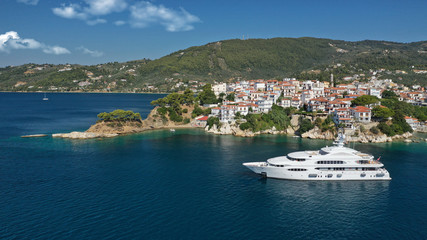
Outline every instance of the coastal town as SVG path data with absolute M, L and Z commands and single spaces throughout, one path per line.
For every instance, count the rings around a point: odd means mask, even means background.
M 309 80 L 301 81 L 294 78 L 286 78 L 281 81 L 275 80 L 260 80 L 241 81 L 229 84 L 227 83 L 219 83 L 212 85 L 212 90 L 218 98 L 231 95 L 233 100 L 225 100 L 220 104 L 208 104 L 204 106 L 212 108 L 210 116 L 218 117 L 222 123 L 231 123 L 235 121 L 236 114 L 241 115 L 246 115 L 250 113 L 268 113 L 274 104 L 285 108 L 291 107 L 314 113 L 318 116 L 324 116 L 331 115 L 335 124 L 351 129 L 358 123 L 364 123 L 368 124 L 373 121 L 372 112 L 374 107 L 387 108 L 381 104 L 382 92 L 387 91 L 395 93 L 399 101 L 406 102 L 416 106 L 427 106 L 427 93 L 425 88 L 418 85 L 408 87 L 395 83 L 391 80 L 379 80 L 375 79 L 368 82 L 364 82 L 354 81 L 342 84 L 334 84 L 334 78 L 331 73 L 331 80 L 322 82 L 315 80 Z M 376 97 L 381 100 L 376 103 L 364 106 L 356 106 L 352 107 L 352 101 L 363 95 L 368 95 Z M 427 121 L 420 121 L 412 116 L 405 116 L 406 121 L 414 131 L 425 131 L 427 127 Z
M 416 132 L 427 132 L 426 105 L 426 91 L 424 87 L 414 85 L 410 87 L 395 83 L 391 80 L 372 80 L 367 82 L 357 81 L 335 84 L 333 74 L 329 81 L 307 80 L 301 81 L 294 78 L 287 78 L 280 80 L 246 80 L 229 83 L 222 82 L 213 84 L 198 82 L 198 89 L 188 88 L 184 91 L 175 92 L 151 102 L 154 107 L 145 119 L 141 120 L 141 115 L 132 112 L 118 109 L 110 113 L 100 113 L 96 124 L 92 125 L 86 132 L 74 132 L 70 134 L 54 134 L 53 137 L 79 138 L 112 137 L 122 134 L 134 133 L 157 129 L 202 128 L 209 133 L 250 137 L 260 134 L 284 134 L 298 137 L 333 140 L 339 131 L 343 131 L 348 136 L 347 140 L 355 142 L 387 142 L 402 138 L 406 142 L 421 141 L 411 133 Z

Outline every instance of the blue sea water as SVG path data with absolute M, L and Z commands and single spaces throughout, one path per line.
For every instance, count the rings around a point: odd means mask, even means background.
M 299 150 L 316 149 L 332 143 L 328 141 L 300 139 L 283 136 L 261 136 L 253 138 L 243 138 L 207 134 L 200 130 L 155 131 L 107 139 L 75 140 L 44 138 L 20 138 L 26 134 L 66 132 L 86 129 L 95 122 L 97 113 L 121 108 L 140 112 L 143 117 L 151 111 L 150 101 L 161 96 L 144 94 L 48 94 L 49 101 L 42 101 L 42 93 L 0 93 L 0 239 L 427 239 L 427 146 L 426 142 L 414 143 L 354 144 L 356 149 L 379 156 L 391 175 L 392 181 L 311 182 L 262 179 L 243 166 L 242 162 L 257 161 Z

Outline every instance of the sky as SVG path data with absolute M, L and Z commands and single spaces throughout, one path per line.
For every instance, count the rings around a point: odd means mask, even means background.
M 150 1 L 136 0 L 0 0 L 0 67 L 21 65 L 27 63 L 46 63 L 61 64 L 65 63 L 89 65 L 110 62 L 122 62 L 146 58 L 156 59 L 176 51 L 221 40 L 241 38 L 308 37 L 326 38 L 351 41 L 368 40 L 382 40 L 398 42 L 414 42 L 427 40 L 427 0 L 360 0 L 356 1 L 336 0 L 263 0 L 154 0 Z

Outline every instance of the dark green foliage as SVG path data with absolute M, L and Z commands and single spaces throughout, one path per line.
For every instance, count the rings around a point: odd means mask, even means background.
M 364 95 L 359 97 L 358 97 L 352 101 L 352 105 L 359 106 L 363 106 L 368 105 L 379 102 L 379 99 L 377 97 L 369 95 Z
M 183 117 L 173 109 L 172 108 L 168 108 L 169 118 L 172 121 L 177 122 L 181 122 L 183 121 Z
M 165 107 L 159 107 L 157 110 L 157 112 L 161 115 L 165 115 L 167 112 L 167 108 Z
M 209 115 L 211 112 L 211 108 L 204 109 L 204 110 L 200 107 L 196 105 L 192 113 L 192 118 L 194 118 L 201 115 Z
M 151 102 L 152 105 L 156 105 L 161 106 L 156 110 L 162 117 L 163 121 L 167 120 L 165 114 L 168 113 L 170 120 L 176 122 L 182 122 L 183 120 L 182 113 L 187 113 L 189 109 L 182 109 L 181 105 L 190 105 L 194 104 L 194 96 L 192 91 L 187 89 L 183 94 L 176 93 L 172 93 L 163 98 L 158 99 Z
M 175 108 L 179 107 L 178 106 L 186 104 L 186 105 L 190 105 L 194 104 L 194 98 L 191 91 L 190 90 L 191 94 L 187 93 L 182 94 L 176 93 L 172 93 L 163 98 L 158 99 L 151 102 L 151 105 L 157 105 L 161 107 L 169 106 Z
M 243 131 L 251 128 L 251 124 L 247 122 L 240 124 L 239 127 L 242 131 L 243 129 Z
M 235 115 L 234 119 L 235 117 L 236 121 L 237 119 L 241 119 L 242 117 L 241 113 L 240 112 L 236 112 Z
M 321 118 L 317 117 L 315 120 L 314 125 L 320 128 L 323 122 Z
M 378 134 L 379 133 L 379 129 L 378 128 L 374 126 L 375 127 L 371 127 L 370 130 L 373 134 Z
M 184 119 L 183 123 L 186 124 L 190 123 L 190 119 L 188 118 L 184 118 Z
M 210 129 L 214 126 L 212 125 L 217 125 L 215 126 L 220 127 L 220 123 L 219 118 L 215 117 L 209 117 L 207 121 L 207 125 L 210 127 L 207 129 Z
M 382 105 L 383 105 L 389 108 L 395 112 L 395 114 L 399 112 L 404 115 L 409 116 L 415 117 L 416 118 L 420 121 L 426 121 L 427 119 L 427 107 L 423 106 L 415 106 L 409 103 L 403 102 L 396 99 L 384 99 L 381 101 Z
M 330 130 L 332 131 L 335 130 L 335 125 L 332 119 L 332 115 L 328 115 L 327 117 L 322 123 L 320 128 L 322 132 L 324 132 Z
M 392 91 L 386 90 L 382 92 L 381 97 L 385 99 L 391 99 L 396 98 L 399 96 Z
M 301 121 L 299 130 L 298 130 L 300 134 L 302 134 L 308 131 L 309 131 L 314 128 L 314 126 L 310 120 L 305 118 L 306 119 L 302 119 L 302 121 Z
M 217 100 L 216 96 L 212 90 L 212 88 L 211 84 L 206 84 L 203 88 L 202 92 L 199 93 L 198 97 L 201 105 L 208 104 L 214 104 L 218 103 L 218 98 Z
M 108 113 L 104 112 L 97 115 L 100 121 L 109 122 L 116 122 L 125 121 L 123 122 L 133 121 L 142 122 L 141 117 L 139 113 L 135 113 L 132 111 L 127 111 L 119 109 L 118 109 Z
M 388 136 L 393 136 L 397 134 L 393 132 L 395 131 L 392 131 L 391 127 L 384 122 L 382 122 L 377 125 L 379 126 L 377 126 L 380 131 Z
M 183 94 L 182 97 L 182 104 L 191 105 L 194 103 L 195 99 L 194 94 L 190 89 L 186 89 Z
M 235 92 L 231 93 L 226 96 L 226 100 L 231 101 L 235 101 L 235 93 L 233 93 Z
M 224 97 L 226 96 L 226 93 L 223 93 L 223 92 L 219 94 L 218 99 L 222 101 L 223 99 L 224 101 Z
M 394 114 L 393 110 L 391 110 L 391 109 L 378 106 L 377 106 L 372 109 L 372 116 L 376 118 L 382 119 L 386 119 L 393 116 Z
M 289 113 L 293 111 L 290 109 L 286 109 L 277 105 L 273 105 L 271 110 L 269 113 L 253 114 L 249 114 L 244 117 L 247 122 L 240 124 L 239 128 L 243 130 L 250 129 L 255 132 L 270 129 L 274 127 L 278 130 L 285 130 L 290 124 L 290 118 Z
M 413 132 L 413 130 L 410 126 L 406 121 L 402 112 L 396 112 L 396 113 L 393 118 L 392 122 L 393 122 L 392 126 L 395 125 L 400 127 L 397 129 L 401 129 L 401 131 L 396 131 L 397 134 L 402 134 L 406 132 Z
M 406 132 L 413 132 L 412 128 L 409 125 L 405 120 L 403 115 L 399 112 L 397 113 L 396 113 L 394 117 L 391 125 L 389 125 L 384 122 L 379 123 L 378 125 L 378 129 L 382 132 L 388 136 L 400 135 Z

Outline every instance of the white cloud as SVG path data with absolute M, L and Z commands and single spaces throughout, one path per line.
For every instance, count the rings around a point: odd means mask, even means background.
M 46 46 L 45 48 L 44 46 L 43 52 L 47 53 L 48 54 L 52 54 L 59 55 L 64 54 L 68 54 L 72 53 L 67 49 L 59 46 Z
M 168 8 L 162 5 L 154 5 L 153 3 L 146 1 L 140 1 L 131 6 L 127 3 L 131 0 L 84 0 L 84 5 L 74 4 L 67 5 L 63 4 L 60 7 L 52 9 L 53 13 L 61 17 L 71 19 L 77 19 L 85 21 L 89 25 L 94 25 L 107 22 L 107 20 L 99 18 L 99 16 L 104 16 L 116 12 L 121 12 L 128 10 L 130 14 L 130 19 L 129 23 L 132 27 L 139 28 L 144 28 L 154 24 L 159 24 L 164 26 L 166 30 L 171 32 L 186 31 L 194 29 L 193 23 L 201 22 L 197 16 L 191 14 L 182 8 L 176 9 L 178 10 Z M 125 25 L 127 22 L 121 20 L 113 22 L 117 26 Z
M 127 4 L 125 0 L 85 0 L 85 2 L 90 6 L 87 8 L 85 8 L 85 12 L 86 12 L 92 15 L 105 15 L 109 14 L 113 12 L 121 12 L 127 8 Z
M 117 21 L 116 21 L 113 23 L 117 26 L 121 26 L 126 24 L 126 22 L 121 20 Z
M 0 51 L 9 53 L 12 51 L 10 50 L 19 49 L 40 49 L 44 52 L 50 54 L 60 55 L 61 54 L 68 54 L 71 52 L 67 49 L 59 46 L 49 46 L 39 42 L 33 39 L 24 39 L 20 38 L 17 32 L 13 31 L 10 31 L 3 34 L 0 34 Z
M 40 0 L 17 0 L 18 3 L 23 3 L 29 5 L 37 5 L 39 1 Z
M 53 13 L 58 16 L 69 19 L 75 19 L 84 20 L 89 25 L 95 25 L 100 23 L 104 23 L 108 22 L 104 19 L 97 18 L 97 16 L 106 15 L 115 12 L 121 12 L 125 10 L 128 6 L 125 0 L 85 0 L 85 6 L 83 7 L 78 4 L 71 4 L 67 5 L 63 4 L 59 7 L 52 9 Z
M 93 57 L 99 57 L 103 56 L 104 53 L 99 51 L 94 50 L 90 50 L 82 46 L 76 49 L 80 50 L 83 54 L 87 54 L 92 56 Z
M 71 4 L 67 5 L 63 4 L 61 7 L 52 9 L 54 14 L 64 18 L 73 19 L 75 19 L 86 20 L 88 17 L 89 16 L 85 13 L 81 11 L 81 9 L 80 5 L 76 4 Z
M 182 31 L 186 31 L 194 29 L 193 23 L 201 22 L 197 16 L 192 15 L 182 8 L 179 9 L 179 11 L 167 8 L 162 5 L 157 6 L 149 2 L 142 1 L 130 7 L 131 17 L 131 26 L 138 28 L 143 28 L 148 26 L 153 23 L 159 23 L 165 26 L 167 31 L 173 32 Z

